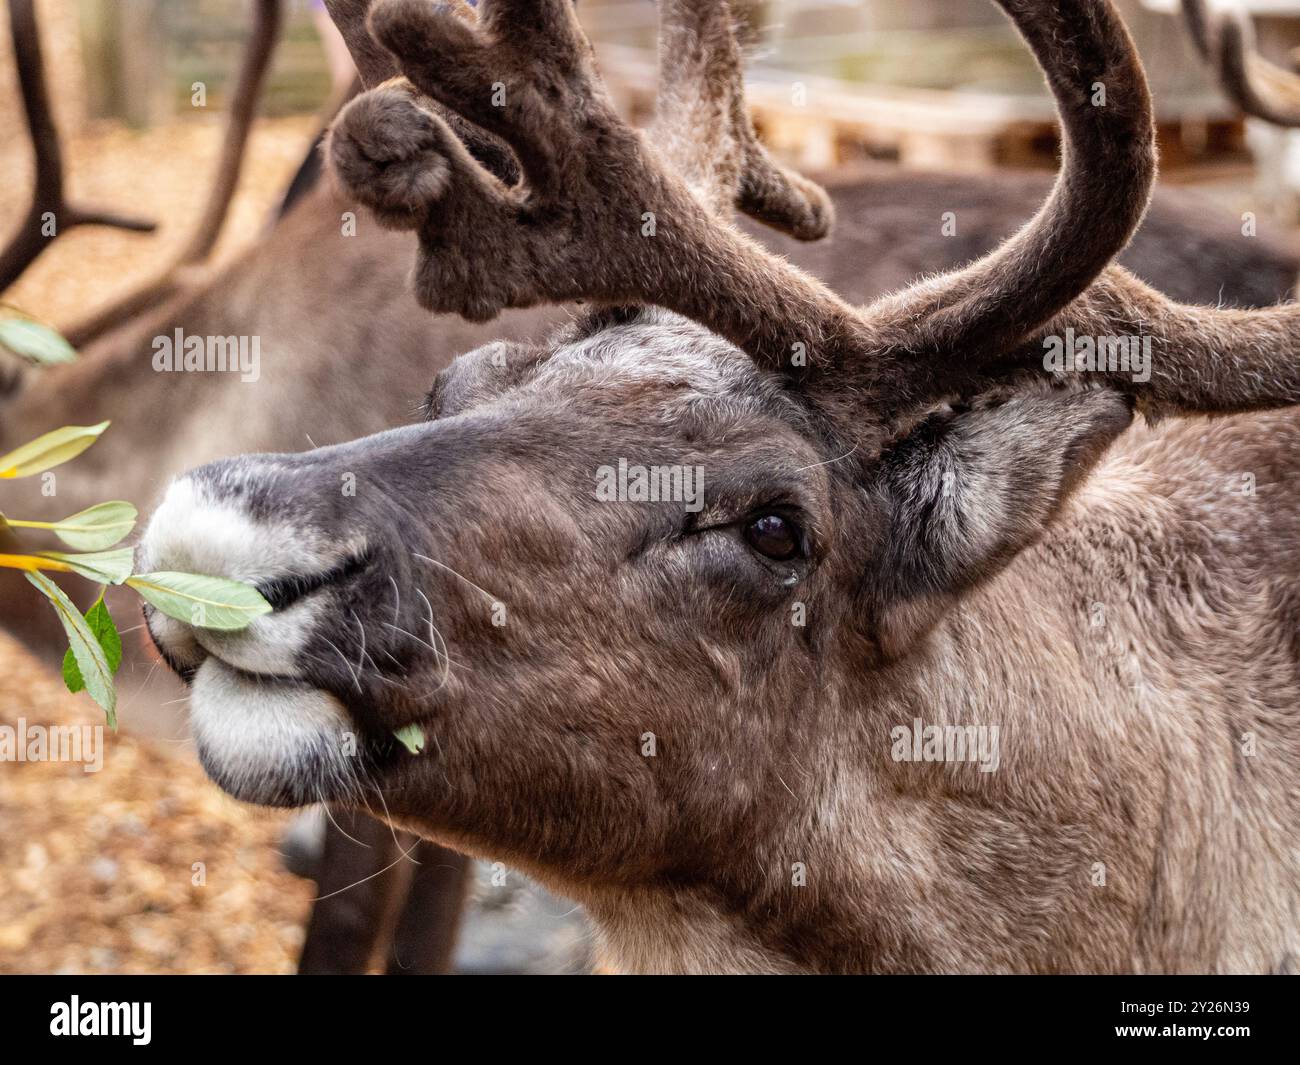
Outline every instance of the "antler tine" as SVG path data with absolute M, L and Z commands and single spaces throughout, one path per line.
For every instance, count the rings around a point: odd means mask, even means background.
M 401 75 L 401 70 L 393 54 L 376 41 L 368 26 L 368 17 L 375 0 L 324 0 L 326 10 L 343 37 L 358 71 L 363 87 L 371 89 Z M 473 126 L 453 112 L 447 111 L 432 101 L 426 99 L 420 101 L 422 107 L 432 110 L 450 126 L 475 159 L 493 174 L 508 184 L 515 184 L 519 179 L 518 166 L 509 149 L 498 139 Z M 448 6 L 457 17 L 471 23 L 477 20 L 477 12 L 464 0 L 450 0 Z
M 31 206 L 19 230 L 0 256 L 0 292 L 9 287 L 51 242 L 47 222 L 53 218 L 55 236 L 77 225 L 101 225 L 138 232 L 151 232 L 157 227 L 154 222 L 66 202 L 61 143 L 49 104 L 39 31 L 33 0 L 10 0 L 9 11 L 12 40 L 22 99 L 35 157 L 35 181 Z
M 821 239 L 830 230 L 834 210 L 823 188 L 774 162 L 757 138 L 744 100 L 743 61 L 734 19 L 725 0 L 709 3 L 696 0 L 660 0 L 659 56 L 660 72 L 656 119 L 652 135 L 658 150 L 716 214 L 727 217 L 733 205 L 756 219 L 803 240 Z
M 957 279 L 975 299 L 946 305 L 943 316 L 931 314 L 909 338 L 906 315 L 922 316 L 956 288 L 951 277 L 913 288 L 897 299 L 883 302 L 893 320 L 894 344 L 910 355 L 914 371 L 903 378 L 913 400 L 975 389 L 991 374 L 1044 368 L 1042 339 L 1072 330 L 1076 336 L 1150 338 L 1153 344 L 1149 380 L 1135 381 L 1133 371 L 1100 367 L 1092 379 L 1132 395 L 1148 416 L 1176 413 L 1231 413 L 1300 403 L 1300 304 L 1248 311 L 1184 306 L 1170 300 L 1117 266 L 1108 266 L 1072 301 L 1064 299 L 1114 240 L 1117 252 L 1121 233 L 1141 215 L 1153 163 L 1149 103 L 1134 52 L 1108 0 L 1095 0 L 1083 11 L 1080 3 L 1059 3 L 1034 19 L 1027 4 L 1004 3 L 1041 59 L 1065 115 L 1067 141 L 1077 160 L 1081 103 L 1069 107 L 1069 63 L 1058 64 L 1063 49 L 1072 48 L 1087 64 L 1102 58 L 1111 75 L 1106 87 L 1122 108 L 1111 125 L 1100 115 L 1084 166 L 1073 165 L 1085 194 L 1077 206 L 1094 205 L 1086 214 L 1056 214 L 1053 207 L 1073 167 L 1068 155 L 1054 196 L 1026 231 Z M 1010 252 L 1038 243 L 1043 257 L 1025 268 L 1036 271 L 1049 298 L 1035 298 L 1000 280 Z M 931 347 L 938 342 L 949 344 L 947 368 L 917 366 L 916 355 L 943 354 Z M 983 317 L 970 310 L 998 299 L 1028 301 L 1031 311 L 991 305 L 992 314 Z M 1055 314 L 1013 341 L 1014 331 L 1054 302 Z M 1062 34 L 1050 15 L 1078 16 L 1079 35 Z M 1110 197 L 1088 195 L 1089 187 L 1112 180 L 1113 171 L 1119 174 Z M 1101 241 L 1084 231 L 1099 222 L 1110 231 Z M 1082 260 L 1071 269 L 1067 260 L 1076 250 Z M 875 369 L 874 380 L 889 380 L 881 369 Z M 1107 209 L 1118 212 L 1108 227 Z M 1075 65 L 1077 74 L 1086 74 L 1088 66 Z M 1070 239 L 1075 228 L 1085 239 Z M 934 318 L 947 328 L 936 331 Z
M 283 0 L 256 0 L 253 6 L 254 23 L 237 76 L 231 100 L 229 121 L 224 135 L 215 178 L 203 215 L 182 256 L 182 262 L 196 263 L 207 257 L 217 242 L 237 187 L 250 134 L 257 115 L 258 104 L 277 45 L 283 22 Z
M 401 74 L 394 57 L 374 40 L 367 27 L 367 19 L 374 0 L 324 0 L 326 10 L 345 41 L 364 87 L 369 89 Z
M 1263 58 L 1255 48 L 1253 27 L 1247 15 L 1238 11 L 1224 11 L 1216 26 L 1217 45 L 1215 59 L 1219 82 L 1225 92 L 1243 112 L 1273 124 L 1286 127 L 1300 126 L 1300 76 Z
M 1084 295 L 1046 326 L 1041 335 L 1061 336 L 1071 329 L 1076 336 L 1125 338 L 1132 344 L 1151 339 L 1149 381 L 1134 381 L 1135 371 L 1100 367 L 1094 378 L 1132 396 L 1148 418 L 1179 413 L 1229 414 L 1300 404 L 1300 305 L 1292 303 L 1264 309 L 1243 310 L 1179 305 L 1120 268 L 1111 266 Z M 1044 350 L 1041 343 L 1029 343 L 1015 355 L 1021 367 L 1042 367 Z
M 1204 0 L 1180 0 L 1183 22 L 1198 53 L 1212 69 L 1220 86 L 1232 102 L 1244 113 L 1283 127 L 1300 126 L 1300 76 L 1262 57 L 1255 48 L 1252 22 L 1245 13 L 1237 10 L 1226 10 L 1210 13 Z
M 1210 30 L 1208 13 L 1206 7 L 1205 0 L 1179 0 L 1183 24 L 1195 49 L 1204 61 L 1208 62 L 1211 58 Z
M 391 83 L 355 101 L 335 124 L 328 153 L 337 179 L 388 224 L 419 230 L 420 248 L 414 280 L 416 296 L 427 309 L 483 320 L 508 307 L 583 299 L 606 304 L 657 304 L 695 319 L 736 343 L 768 367 L 788 369 L 791 352 L 804 349 L 812 359 L 870 334 L 870 327 L 820 284 L 762 250 L 716 217 L 639 133 L 620 120 L 594 72 L 591 51 L 566 0 L 484 0 L 480 27 L 467 26 L 420 0 L 381 0 L 371 15 L 371 32 L 394 53 L 414 88 Z M 510 144 L 526 175 L 526 187 L 508 189 L 474 164 L 438 117 L 422 106 L 416 89 Z M 780 199 L 761 184 L 759 170 L 739 184 L 742 197 L 774 203 Z M 730 136 L 740 128 L 728 112 Z
M 284 0 L 255 0 L 253 7 L 254 24 L 246 44 L 231 99 L 228 118 L 213 181 L 199 221 L 182 250 L 157 277 L 67 329 L 67 337 L 74 346 L 83 346 L 178 292 L 185 286 L 187 275 L 201 266 L 216 246 L 235 195 L 262 91 L 282 29 Z

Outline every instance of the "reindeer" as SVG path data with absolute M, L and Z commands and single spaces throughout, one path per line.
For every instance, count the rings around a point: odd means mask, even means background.
M 385 223 L 417 232 L 414 294 L 427 310 L 485 320 L 503 309 L 584 299 L 591 307 L 548 342 L 489 344 L 440 371 L 426 401 L 427 422 L 304 453 L 251 455 L 199 467 L 171 485 L 140 547 L 149 568 L 194 569 L 256 581 L 277 609 L 238 635 L 208 632 L 150 613 L 149 631 L 169 665 L 191 683 L 190 719 L 204 768 L 232 796 L 258 804 L 355 803 L 377 788 L 394 823 L 458 849 L 512 863 L 587 906 L 618 965 L 640 971 L 1271 971 L 1297 959 L 1296 789 L 1300 514 L 1286 490 L 1300 437 L 1296 307 L 1249 311 L 1181 306 L 1112 264 L 1145 212 L 1156 165 L 1149 94 L 1132 42 L 1108 0 L 1000 0 L 1041 64 L 1061 115 L 1065 147 L 1059 180 L 1034 220 L 985 258 L 856 308 L 728 224 L 734 206 L 792 232 L 818 231 L 830 217 L 824 192 L 765 157 L 745 118 L 738 57 L 725 3 L 662 2 L 660 115 L 647 136 L 614 115 L 570 6 L 561 0 L 486 0 L 474 26 L 419 0 L 380 0 L 368 25 L 400 74 L 353 101 L 335 123 L 329 158 L 340 183 Z M 1108 364 L 1044 373 L 1044 349 L 1069 331 L 1087 337 L 1140 333 L 1154 348 L 1147 376 Z M 701 497 L 598 499 L 603 466 L 702 470 Z M 511 146 L 525 179 L 510 187 L 479 167 L 439 114 L 455 113 Z M 929 760 L 914 730 L 999 730 L 997 765 Z M 410 755 L 391 736 L 414 725 L 428 740 Z
M 305 180 L 291 211 L 260 242 L 219 273 L 205 266 L 233 197 L 256 108 L 281 25 L 281 0 L 260 0 L 232 100 L 230 121 L 201 220 L 181 252 L 152 279 L 66 327 L 86 357 L 74 365 L 38 370 L 0 356 L 0 447 L 11 448 L 63 421 L 122 417 L 137 406 L 151 411 L 150 434 L 168 445 L 146 449 L 125 423 L 61 475 L 59 496 L 24 499 L 26 511 L 53 519 L 110 491 L 149 505 L 169 478 L 191 466 L 243 449 L 290 449 L 359 436 L 404 423 L 430 372 L 490 338 L 523 339 L 552 328 L 563 317 L 543 310 L 511 315 L 489 331 L 446 316 L 431 320 L 402 290 L 413 235 L 362 225 L 353 239 L 340 240 L 340 219 L 355 203 Z M 856 303 L 901 286 L 918 274 L 954 267 L 991 250 L 1016 229 L 1051 184 L 1033 173 L 988 177 L 875 172 L 830 186 L 837 220 L 834 239 L 808 244 L 743 220 L 746 229 Z M 1258 308 L 1288 298 L 1300 261 L 1286 243 L 1266 235 L 1244 239 L 1237 221 L 1176 190 L 1162 190 L 1123 259 L 1137 274 L 1188 302 Z M 9 11 L 37 164 L 33 201 L 26 218 L 1 256 L 0 288 L 12 282 L 51 242 L 32 235 L 45 210 L 67 211 L 59 141 L 48 107 L 32 0 L 14 0 Z M 214 376 L 158 374 L 152 368 L 152 340 L 179 328 L 191 335 L 261 335 L 267 352 L 266 379 L 251 389 Z M 38 650 L 61 653 L 62 629 L 19 579 L 0 603 L 0 620 Z M 486 163 L 510 181 L 518 175 L 505 151 L 478 146 Z M 125 218 L 102 209 L 73 208 L 75 223 Z M 375 62 L 345 19 L 363 65 Z M 941 226 L 945 211 L 957 216 L 956 232 L 948 235 Z M 377 347 L 384 351 L 382 366 L 366 363 Z M 298 402 L 304 381 L 312 381 L 309 402 Z
M 414 235 L 362 226 L 355 241 L 339 241 L 339 216 L 355 202 L 317 188 L 257 247 L 217 277 L 181 287 L 177 268 L 75 331 L 79 337 L 101 335 L 78 365 L 17 378 L 0 410 L 0 450 L 59 423 L 150 410 L 150 437 L 162 442 L 145 450 L 128 417 L 100 445 L 62 475 L 56 500 L 30 500 L 63 513 L 100 498 L 105 491 L 147 502 L 167 478 L 190 466 L 242 449 L 289 450 L 361 435 L 406 422 L 407 399 L 449 362 L 453 352 L 477 347 L 492 336 L 521 342 L 555 326 L 560 318 L 544 310 L 517 312 L 484 328 L 428 315 L 404 292 Z M 778 238 L 772 243 L 856 301 L 869 299 L 918 272 L 948 267 L 988 249 L 1009 232 L 1039 186 L 1035 178 L 983 180 L 910 175 L 874 178 L 834 191 L 841 238 L 818 246 Z M 1166 197 L 1127 254 L 1134 268 L 1188 299 L 1260 305 L 1284 296 L 1296 265 L 1288 252 L 1262 238 L 1245 242 L 1227 220 L 1220 222 Z M 260 334 L 265 344 L 264 378 L 255 389 L 205 375 L 158 375 L 150 367 L 150 340 L 179 326 L 189 334 Z M 406 888 L 377 880 L 318 907 L 317 918 L 341 902 L 350 935 L 341 937 L 312 926 L 306 968 L 364 968 L 383 920 L 392 922 Z M 463 862 L 429 847 L 398 928 L 406 933 L 405 958 L 434 969 L 447 963 L 450 935 L 418 935 L 431 907 L 454 910 L 463 886 Z M 330 832 L 322 895 L 374 873 L 398 855 L 388 829 L 337 813 L 345 831 Z M 357 29 L 365 6 L 344 6 L 342 20 L 373 81 L 397 70 Z M 24 585 L 4 597 L 5 609 L 29 640 L 41 634 Z M 961 220 L 957 239 L 939 238 L 938 218 L 952 208 Z M 508 178 L 513 161 L 479 143 L 480 156 Z M 260 24 L 246 85 L 269 54 Z M 346 854 L 348 834 L 367 840 L 373 849 Z M 234 126 L 246 129 L 250 105 L 237 108 Z M 191 251 L 177 267 L 191 267 L 200 254 Z M 472 141 L 474 128 L 460 124 L 456 130 Z M 233 189 L 233 179 L 221 178 L 214 188 Z M 1199 242 L 1184 262 L 1182 244 Z M 240 154 L 226 150 L 226 172 Z M 462 361 L 457 380 L 468 381 Z
M 340 219 L 354 204 L 327 188 L 311 188 L 268 236 L 219 273 L 205 267 L 229 206 L 281 20 L 281 0 L 260 0 L 253 8 L 256 20 L 232 101 L 230 125 L 201 221 L 180 254 L 151 281 L 68 326 L 66 333 L 86 351 L 79 364 L 40 370 L 0 357 L 0 447 L 12 447 L 62 421 L 120 417 L 138 405 L 153 412 L 149 427 L 168 444 L 142 453 L 142 440 L 123 425 L 60 477 L 60 496 L 24 499 L 27 511 L 53 518 L 110 490 L 148 505 L 168 478 L 188 467 L 243 448 L 287 449 L 362 435 L 404 423 L 429 373 L 490 336 L 522 339 L 550 329 L 562 316 L 539 311 L 511 315 L 492 331 L 428 315 L 400 291 L 413 236 L 362 226 L 353 240 L 339 240 Z M 917 274 L 950 268 L 992 250 L 1019 225 L 1051 183 L 1034 173 L 993 178 L 877 172 L 831 187 L 837 221 L 835 239 L 808 244 L 742 220 L 742 224 L 851 301 L 862 302 L 904 284 Z M 1138 274 L 1185 301 L 1246 307 L 1266 306 L 1289 296 L 1300 260 L 1286 244 L 1267 235 L 1244 239 L 1235 220 L 1173 190 L 1163 190 L 1123 259 Z M 38 165 L 32 206 L 3 254 L 3 281 L 15 280 L 50 242 L 32 237 L 32 222 L 49 209 L 67 213 L 74 223 L 147 225 L 102 209 L 66 207 L 59 141 L 49 114 L 31 0 L 15 0 L 9 8 Z M 190 335 L 261 335 L 267 346 L 266 379 L 251 389 L 217 377 L 157 374 L 151 364 L 153 339 L 179 329 Z M 19 579 L 0 605 L 0 620 L 40 651 L 61 648 L 62 630 Z M 484 159 L 509 180 L 516 174 L 499 152 Z M 947 211 L 957 217 L 957 232 L 946 236 L 940 222 Z M 377 346 L 385 352 L 382 366 L 362 365 Z M 310 402 L 296 402 L 304 380 L 313 381 Z

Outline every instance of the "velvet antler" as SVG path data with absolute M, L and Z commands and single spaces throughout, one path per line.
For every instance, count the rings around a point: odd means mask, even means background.
M 387 222 L 419 231 L 416 295 L 426 307 L 484 320 L 505 308 L 581 299 L 611 304 L 656 304 L 689 316 L 747 351 L 760 363 L 888 413 L 980 387 L 1007 373 L 1042 368 L 1042 336 L 1067 326 L 1096 335 L 1142 332 L 1158 343 L 1149 381 L 1105 369 L 1096 378 L 1142 397 L 1149 410 L 1222 411 L 1293 403 L 1300 399 L 1300 363 L 1293 308 L 1247 313 L 1182 307 L 1110 264 L 1142 219 L 1155 171 L 1154 122 L 1145 79 L 1130 38 L 1108 0 L 999 0 L 1038 58 L 1062 115 L 1063 165 L 1053 192 L 1036 216 L 1001 248 L 964 269 L 937 276 L 860 310 L 736 232 L 724 218 L 726 204 L 761 203 L 769 219 L 793 229 L 825 217 L 818 190 L 776 167 L 752 166 L 752 133 L 744 119 L 735 44 L 725 3 L 663 3 L 661 41 L 665 74 L 660 119 L 648 137 L 618 119 L 594 71 L 591 51 L 566 0 L 485 0 L 480 25 L 468 25 L 424 0 L 380 0 L 370 15 L 370 32 L 391 53 L 411 84 L 390 83 L 354 102 L 335 125 L 330 157 L 343 184 Z M 523 184 L 509 188 L 477 165 L 443 122 L 421 104 L 420 93 L 509 144 L 523 169 Z M 747 186 L 751 169 L 765 179 Z

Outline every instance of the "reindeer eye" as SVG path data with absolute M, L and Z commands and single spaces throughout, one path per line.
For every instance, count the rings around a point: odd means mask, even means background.
M 770 513 L 759 516 L 744 527 L 743 534 L 746 542 L 757 552 L 775 561 L 789 561 L 801 552 L 801 543 L 799 531 L 795 525 L 780 514 Z

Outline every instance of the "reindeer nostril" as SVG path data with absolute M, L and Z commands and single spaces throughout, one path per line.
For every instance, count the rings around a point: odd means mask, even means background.
M 369 552 L 363 552 L 349 557 L 330 569 L 313 574 L 289 575 L 258 583 L 258 590 L 276 611 L 284 610 L 299 600 L 329 585 L 339 583 L 361 572 L 371 563 L 372 557 Z

